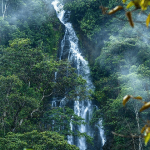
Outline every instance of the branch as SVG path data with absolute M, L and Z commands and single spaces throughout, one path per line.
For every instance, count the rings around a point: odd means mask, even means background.
M 2 10 L 3 18 L 4 18 L 7 8 L 9 4 L 8 2 L 8 5 L 6 1 L 5 5 L 3 9 L 3 0 L 2 1 Z
M 31 119 L 33 117 L 33 113 L 39 111 L 39 108 L 35 109 L 31 112 Z
M 128 136 L 116 133 L 112 131 L 112 134 L 120 137 L 130 138 L 134 138 L 145 137 L 142 135 L 136 135 L 132 134 Z
M 51 96 L 53 93 L 53 92 L 48 95 L 44 95 L 45 90 L 44 89 L 43 94 L 41 101 L 43 101 L 44 98 L 47 97 Z
M 122 21 L 128 22 L 128 20 L 127 19 L 123 19 L 115 16 L 113 17 L 115 18 Z M 145 23 L 145 21 L 135 21 L 133 22 L 140 23 Z
M 52 93 L 48 95 L 44 95 L 44 98 L 47 97 L 51 96 L 53 93 L 52 91 Z

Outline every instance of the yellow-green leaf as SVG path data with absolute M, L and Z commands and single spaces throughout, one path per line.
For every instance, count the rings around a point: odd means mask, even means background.
M 147 127 L 147 125 L 145 125 L 141 130 L 142 135 L 143 134 Z
M 113 14 L 118 11 L 124 8 L 121 6 L 117 6 L 113 9 L 109 11 L 111 12 L 107 13 L 110 15 Z
M 148 6 L 149 4 L 150 6 L 150 1 L 148 0 L 142 0 L 140 3 L 141 8 L 142 10 L 146 10 Z
M 123 104 L 125 107 L 125 105 L 132 96 L 130 95 L 126 95 L 123 99 Z
M 150 133 L 150 127 L 147 127 L 145 131 L 147 136 L 148 133 Z
M 148 28 L 150 21 L 150 14 L 149 14 L 146 20 L 146 25 Z
M 141 5 L 143 5 L 145 1 L 146 0 L 141 0 Z
M 129 21 L 131 27 L 134 27 L 134 24 L 132 19 L 132 15 L 130 11 L 125 13 L 127 14 L 126 15 Z
M 123 3 L 127 2 L 125 1 L 127 0 L 123 0 Z
M 131 1 L 126 7 L 127 9 L 135 5 L 133 1 Z
M 148 133 L 145 137 L 145 145 L 147 145 L 147 144 L 150 139 L 150 133 Z
M 132 97 L 135 99 L 142 100 L 142 97 L 140 96 L 136 96 L 138 97 Z
M 150 107 L 150 102 L 148 102 L 144 104 L 140 110 L 140 112 Z

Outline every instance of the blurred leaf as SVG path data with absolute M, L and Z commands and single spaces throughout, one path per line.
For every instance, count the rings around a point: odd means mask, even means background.
M 123 104 L 125 107 L 125 105 L 132 96 L 130 95 L 126 95 L 123 99 Z
M 140 96 L 136 96 L 138 97 L 132 97 L 135 99 L 142 100 L 142 97 Z
M 126 13 L 126 15 L 129 21 L 131 27 L 134 27 L 134 24 L 132 20 L 132 15 L 130 11 Z
M 148 28 L 150 21 L 150 14 L 149 14 L 146 20 L 146 25 Z
M 140 112 L 150 107 L 150 102 L 148 102 L 144 104 L 140 110 Z
M 145 144 L 146 146 L 150 138 L 150 133 L 148 133 L 145 137 Z
M 134 6 L 134 2 L 132 1 L 129 3 L 128 4 L 126 7 L 127 9 L 133 6 Z
M 113 14 L 118 11 L 124 8 L 121 6 L 117 6 L 113 9 L 109 11 L 111 12 L 107 13 L 111 15 L 112 14 Z
M 141 133 L 145 133 L 144 132 L 146 129 L 147 125 L 146 125 L 141 129 Z

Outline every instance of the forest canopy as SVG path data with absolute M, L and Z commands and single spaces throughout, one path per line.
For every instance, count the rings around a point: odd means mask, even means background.
M 75 146 L 67 143 L 67 136 L 71 134 L 80 137 L 86 136 L 91 142 L 91 138 L 84 133 L 82 135 L 80 132 L 72 131 L 70 127 L 70 122 L 75 125 L 85 124 L 84 120 L 75 114 L 73 110 L 67 106 L 63 106 L 62 108 L 52 106 L 52 102 L 54 98 L 58 98 L 58 104 L 65 96 L 66 103 L 72 103 L 79 95 L 81 101 L 90 95 L 85 94 L 86 82 L 83 78 L 76 73 L 76 69 L 72 67 L 71 63 L 66 60 L 60 60 L 57 58 L 59 49 L 59 45 L 63 35 L 63 27 L 57 18 L 54 10 L 51 4 L 51 1 L 48 2 L 39 0 L 36 1 L 32 0 L 0 0 L 0 6 L 2 10 L 0 13 L 0 68 L 1 71 L 0 76 L 0 149 L 4 149 L 11 150 L 11 149 L 20 150 L 24 148 L 29 149 L 50 149 L 48 150 L 57 149 L 65 150 L 74 149 L 79 149 Z
M 47 148 L 48 149 L 79 149 L 75 146 L 67 144 L 67 136 L 71 134 L 77 137 L 85 137 L 91 142 L 91 137 L 76 131 L 72 131 L 70 127 L 70 122 L 75 125 L 85 124 L 85 121 L 74 113 L 73 109 L 68 107 L 76 98 L 80 96 L 80 101 L 90 95 L 85 95 L 86 87 L 86 80 L 76 74 L 76 69 L 66 60 L 60 60 L 57 58 L 59 51 L 61 42 L 64 32 L 64 28 L 57 18 L 54 10 L 51 5 L 51 1 L 31 0 L 4 0 L 0 0 L 0 6 L 2 10 L 0 13 L 0 100 L 0 149 L 10 149 L 15 148 L 19 150 L 24 148 L 29 149 Z M 149 102 L 150 72 L 150 62 L 149 29 L 142 25 L 144 21 L 148 27 L 150 20 L 148 9 L 149 7 L 149 0 L 124 1 L 124 3 L 120 0 L 63 0 L 65 9 L 71 12 L 70 21 L 73 25 L 79 39 L 79 44 L 82 52 L 90 63 L 91 77 L 95 87 L 95 91 L 93 92 L 94 102 L 97 106 L 94 112 L 91 122 L 91 126 L 95 129 L 95 124 L 103 117 L 103 125 L 107 141 L 103 147 L 103 150 L 110 148 L 111 150 L 140 149 L 148 150 L 150 146 L 149 142 L 145 148 L 141 135 L 141 130 L 147 122 L 145 118 L 149 119 L 150 112 L 147 108 L 142 114 L 139 111 L 143 104 L 137 102 L 133 100 L 129 100 L 124 107 L 122 104 L 123 96 L 128 95 L 141 96 L 146 102 Z M 63 97 L 69 104 L 64 107 L 53 107 L 51 101 L 57 98 L 59 104 Z M 106 8 L 105 13 L 107 14 L 117 6 L 121 6 L 124 8 L 112 15 L 103 15 L 102 8 Z M 132 16 L 132 26 L 134 22 L 134 28 L 131 28 L 124 13 L 128 12 L 128 19 Z M 125 138 L 132 134 L 139 138 Z M 124 137 L 114 135 L 112 131 Z

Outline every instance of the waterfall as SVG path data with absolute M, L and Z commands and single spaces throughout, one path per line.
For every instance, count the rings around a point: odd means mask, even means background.
M 63 6 L 60 2 L 59 0 L 55 0 L 52 2 L 52 6 L 53 4 L 55 11 L 56 9 L 57 16 L 62 24 L 65 26 L 65 32 L 64 37 L 61 43 L 61 47 L 60 60 L 64 58 L 66 58 L 76 66 L 78 74 L 83 76 L 82 77 L 87 81 L 87 90 L 92 89 L 94 89 L 94 87 L 90 79 L 90 70 L 88 66 L 88 62 L 84 59 L 79 50 L 78 43 L 78 39 L 73 28 L 71 23 L 69 22 L 68 21 L 70 16 L 70 12 L 65 12 L 65 10 L 63 10 Z M 93 110 L 94 108 L 91 101 L 89 100 L 85 100 L 83 101 L 75 101 L 74 104 L 74 111 L 76 115 L 80 116 L 84 119 L 87 124 L 86 125 L 82 125 L 78 127 L 78 130 L 82 133 L 86 132 L 88 136 L 94 137 L 94 128 L 93 130 L 89 124 L 88 124 L 92 116 Z M 68 136 L 68 143 L 71 144 L 75 144 L 81 150 L 86 150 L 88 147 L 88 143 L 87 145 L 86 140 L 84 137 L 80 138 L 75 138 L 72 136 Z M 104 132 L 100 126 L 101 126 L 101 119 L 99 122 L 99 126 L 98 124 L 96 125 L 99 131 L 100 132 L 95 134 L 98 134 L 101 140 L 100 142 L 101 144 L 98 148 L 98 149 L 94 148 L 96 149 L 94 150 L 101 150 L 102 144 L 103 146 L 105 142 L 104 133 L 103 135 Z M 56 103 L 54 99 L 51 105 L 56 106 Z M 71 130 L 73 130 L 73 125 L 70 123 Z M 63 99 L 61 104 L 62 106 L 63 104 Z

